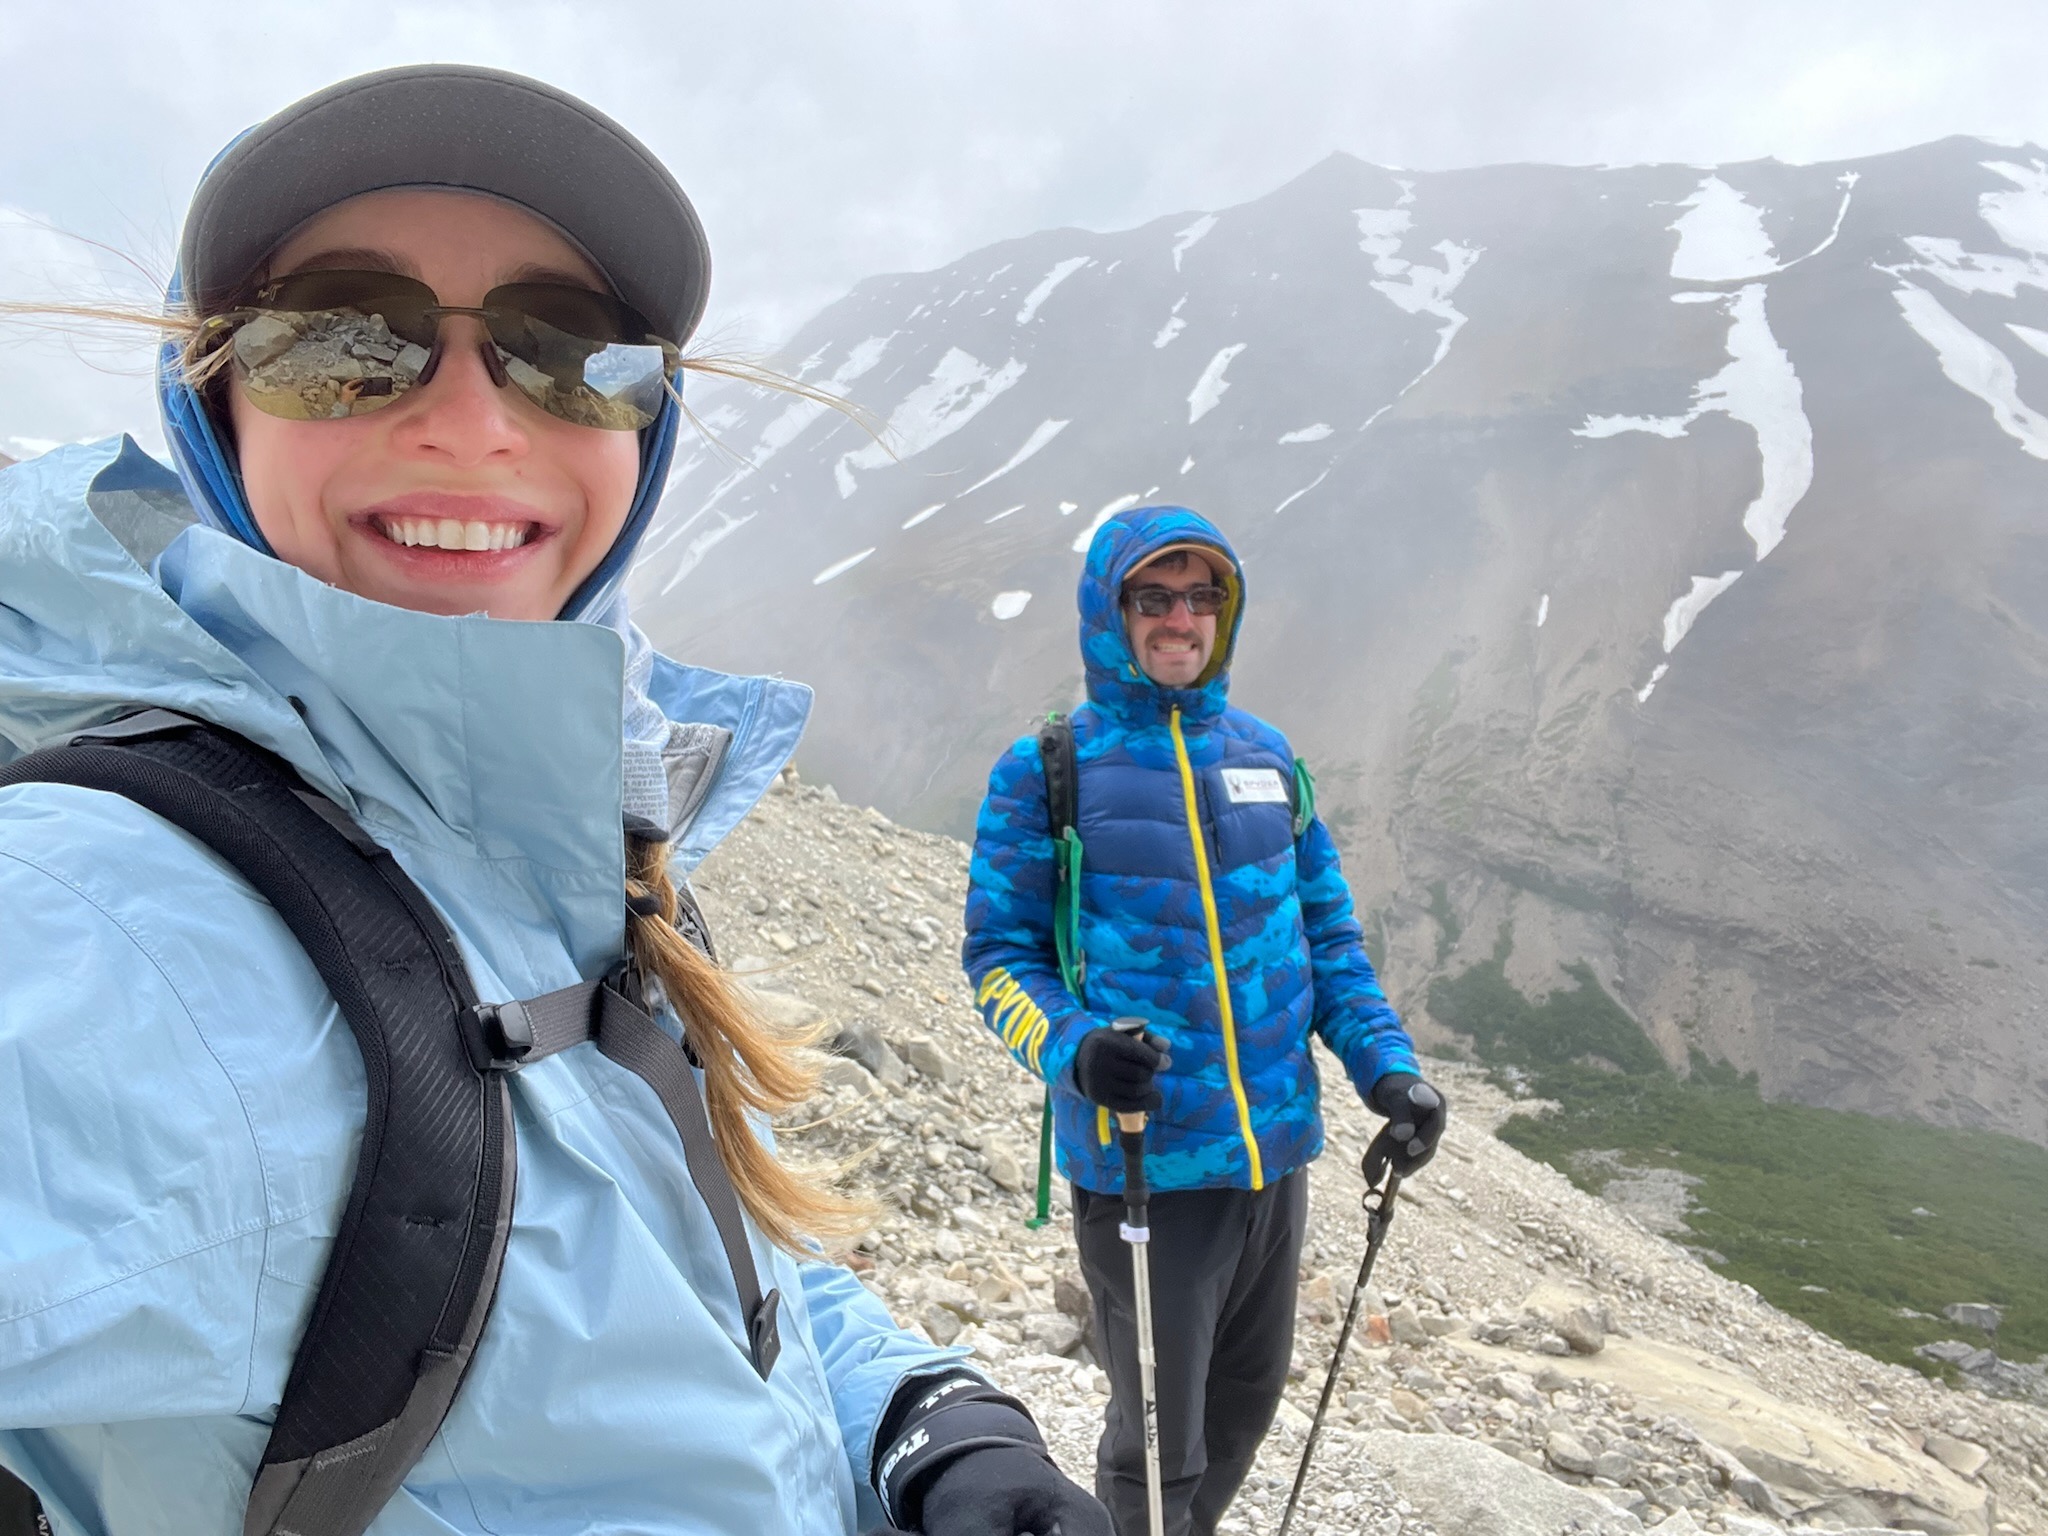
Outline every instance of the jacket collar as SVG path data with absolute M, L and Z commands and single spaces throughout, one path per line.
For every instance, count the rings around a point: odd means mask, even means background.
M 545 885 L 561 876 L 589 896 L 562 912 L 578 952 L 615 943 L 621 927 L 621 699 L 627 640 L 614 628 L 583 622 L 526 623 L 414 613 L 343 593 L 208 526 L 185 526 L 146 571 L 90 504 L 113 495 L 176 497 L 176 481 L 126 439 L 62 449 L 0 475 L 0 758 L 146 703 L 225 725 L 279 754 L 395 850 L 409 846 L 436 861 L 491 864 Z M 651 693 L 669 717 L 733 732 L 715 781 L 677 851 L 686 870 L 742 818 L 793 751 L 809 709 L 810 689 L 778 679 L 731 677 L 660 660 Z

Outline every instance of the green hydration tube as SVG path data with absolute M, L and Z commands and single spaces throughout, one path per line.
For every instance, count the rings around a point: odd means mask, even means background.
M 1063 983 L 1077 1002 L 1082 1000 L 1086 969 L 1080 946 L 1078 894 L 1083 847 L 1075 828 L 1061 828 L 1055 847 L 1057 875 L 1054 898 L 1054 940 Z M 1025 1225 L 1035 1230 L 1049 1223 L 1053 1140 L 1053 1111 L 1048 1083 L 1042 1105 L 1035 1212 Z

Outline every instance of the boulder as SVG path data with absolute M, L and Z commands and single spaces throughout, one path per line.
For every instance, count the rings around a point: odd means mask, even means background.
M 860 1062 L 848 1056 L 827 1055 L 819 1068 L 821 1081 L 830 1087 L 847 1089 L 863 1096 L 873 1092 L 877 1086 L 877 1079 Z
M 1630 1536 L 1643 1532 L 1642 1522 L 1595 1493 L 1565 1485 L 1495 1449 L 1459 1436 L 1376 1431 L 1358 1437 L 1366 1460 L 1385 1474 L 1399 1493 L 1443 1536 Z
M 1302 1283 L 1298 1290 L 1297 1303 L 1300 1316 L 1315 1322 L 1326 1324 L 1336 1322 L 1339 1312 L 1333 1281 L 1327 1273 L 1320 1273 Z
M 1404 1387 L 1395 1387 L 1388 1394 L 1389 1405 L 1402 1417 L 1412 1422 L 1420 1422 L 1427 1417 L 1430 1410 L 1427 1401 L 1414 1392 Z
M 1584 1476 L 1592 1476 L 1596 1468 L 1596 1457 L 1587 1445 L 1576 1436 L 1566 1431 L 1552 1431 L 1546 1438 L 1544 1447 L 1545 1455 L 1553 1465 L 1563 1471 Z
M 1989 1335 L 1995 1335 L 2002 1320 L 2003 1310 L 1999 1305 L 1988 1303 L 1953 1303 L 1942 1308 L 1942 1315 L 1949 1320 L 1965 1326 L 1977 1328 Z
M 1495 1396 L 1534 1409 L 1544 1409 L 1548 1404 L 1530 1379 L 1518 1371 L 1503 1370 L 1486 1379 L 1485 1386 Z
M 1393 1339 L 1399 1343 L 1412 1345 L 1427 1344 L 1432 1337 L 1424 1326 L 1420 1313 L 1413 1303 L 1405 1301 L 1390 1312 L 1388 1316 Z
M 857 1060 L 880 1082 L 892 1088 L 900 1088 L 908 1082 L 908 1072 L 903 1062 L 873 1023 L 865 1020 L 854 1020 L 841 1024 L 829 1043 L 831 1052 Z
M 1601 1313 L 1592 1306 L 1580 1305 L 1564 1310 L 1555 1320 L 1555 1328 L 1575 1353 L 1589 1355 L 1598 1353 L 1605 1345 L 1606 1331 Z
M 1990 1459 L 1986 1448 L 1973 1442 L 1938 1432 L 1926 1434 L 1924 1441 L 1924 1451 L 1950 1470 L 1964 1477 L 1975 1477 Z
M 1023 1334 L 1026 1343 L 1048 1355 L 1064 1356 L 1082 1342 L 1083 1330 L 1077 1321 L 1059 1312 L 1046 1312 L 1029 1315 L 1023 1322 Z
M 747 987 L 748 1000 L 759 1015 L 777 1029 L 794 1033 L 817 1030 L 826 1023 L 826 1016 L 820 1008 L 793 993 L 761 987 L 757 980 Z
M 1017 1158 L 1006 1149 L 995 1147 L 986 1151 L 986 1171 L 990 1179 L 1000 1188 L 1012 1193 L 1021 1192 L 1026 1186 L 1026 1177 L 1022 1166 Z
M 1077 1320 L 1085 1319 L 1090 1316 L 1092 1309 L 1091 1296 L 1079 1274 L 1069 1272 L 1057 1276 L 1053 1283 L 1054 1304 L 1058 1311 Z
M 955 1085 L 962 1079 L 962 1071 L 959 1065 L 929 1037 L 919 1036 L 909 1041 L 906 1052 L 910 1066 L 924 1076 L 947 1086 Z

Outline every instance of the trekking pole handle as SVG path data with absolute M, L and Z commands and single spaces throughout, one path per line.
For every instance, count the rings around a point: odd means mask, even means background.
M 1144 1111 L 1115 1112 L 1123 1155 L 1125 1179 L 1125 1201 L 1128 1217 L 1127 1226 L 1140 1231 L 1146 1230 L 1146 1211 L 1149 1195 L 1144 1166 L 1144 1133 L 1148 1118 Z M 1145 1029 L 1145 1019 L 1127 1016 L 1114 1019 L 1111 1027 L 1120 1033 L 1141 1036 Z

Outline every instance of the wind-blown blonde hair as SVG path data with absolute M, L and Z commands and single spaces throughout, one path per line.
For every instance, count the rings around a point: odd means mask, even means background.
M 626 892 L 632 904 L 655 909 L 646 916 L 629 910 L 627 938 L 644 974 L 659 981 L 684 1023 L 690 1045 L 703 1068 L 707 1109 L 722 1160 L 749 1215 L 771 1242 L 801 1257 L 809 1253 L 805 1238 L 842 1237 L 859 1230 L 871 1213 L 866 1205 L 839 1195 L 783 1164 L 755 1132 L 755 1117 L 782 1114 L 802 1103 L 816 1088 L 817 1074 L 799 1052 L 814 1036 L 775 1029 L 748 1001 L 741 986 L 682 936 L 676 925 L 679 897 L 670 871 L 668 844 L 629 838 Z

